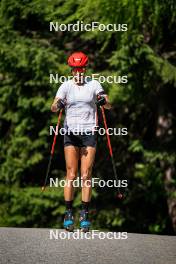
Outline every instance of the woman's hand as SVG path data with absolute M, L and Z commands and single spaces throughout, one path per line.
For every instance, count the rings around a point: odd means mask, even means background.
M 104 108 L 109 109 L 111 109 L 111 104 L 110 103 L 107 95 L 98 95 L 97 103 L 96 101 L 97 106 L 104 106 Z
M 53 112 L 57 112 L 58 110 L 58 104 L 60 100 L 60 98 L 56 97 L 53 102 L 51 106 L 51 111 Z
M 55 98 L 51 107 L 51 111 L 53 112 L 57 112 L 59 109 L 63 109 L 65 107 L 65 103 L 64 100 L 63 100 L 59 98 Z

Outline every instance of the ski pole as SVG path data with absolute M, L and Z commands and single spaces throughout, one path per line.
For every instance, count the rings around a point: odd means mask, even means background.
M 49 161 L 48 165 L 45 179 L 44 184 L 41 189 L 43 193 L 43 191 L 44 191 L 46 187 L 47 181 L 49 174 L 52 160 L 54 153 L 55 144 L 56 144 L 57 133 L 55 133 L 53 141 L 51 150 L 50 155 Z M 62 115 L 63 109 L 63 108 L 59 110 L 58 120 L 57 125 L 57 130 L 58 130 L 60 123 Z
M 100 106 L 103 118 L 105 128 L 106 132 L 107 142 L 110 155 L 112 163 L 114 175 L 117 182 L 118 182 L 118 180 L 116 168 L 114 159 L 113 154 L 112 147 L 109 134 L 108 133 L 108 129 L 106 119 L 104 108 L 103 106 Z M 117 196 L 120 200 L 123 196 L 120 191 L 119 187 L 117 187 L 118 194 L 117 195 Z

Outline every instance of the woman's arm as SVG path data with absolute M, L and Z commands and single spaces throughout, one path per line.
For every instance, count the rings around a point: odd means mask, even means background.
M 62 100 L 58 97 L 55 97 L 55 98 L 51 106 L 51 111 L 53 112 L 57 112 L 58 110 L 58 104 L 59 100 Z
M 67 82 L 63 82 L 65 83 L 62 83 L 57 92 L 54 100 L 51 106 L 51 110 L 52 112 L 56 112 L 60 109 L 58 108 L 62 108 L 64 107 L 64 103 L 66 98 L 67 91 L 68 85 L 67 87 Z M 60 107 L 59 105 L 60 103 Z
M 105 109 L 111 109 L 112 107 L 109 101 L 109 99 L 107 95 L 104 95 L 106 102 L 106 104 L 104 106 Z

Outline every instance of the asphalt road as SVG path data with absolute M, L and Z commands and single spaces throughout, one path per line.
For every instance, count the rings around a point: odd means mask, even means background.
M 176 264 L 176 236 L 163 236 L 139 234 L 127 234 L 128 238 L 126 239 L 122 239 L 122 234 L 116 233 L 115 234 L 113 239 L 107 239 L 107 233 L 89 233 L 87 238 L 77 230 L 73 233 L 68 233 L 63 230 L 54 229 L 52 230 L 48 229 L 30 228 L 0 228 L 0 264 L 40 264 L 46 263 L 53 264 L 73 264 L 83 264 L 81 263 L 90 264 L 136 264 Z M 102 237 L 106 235 L 106 239 Z

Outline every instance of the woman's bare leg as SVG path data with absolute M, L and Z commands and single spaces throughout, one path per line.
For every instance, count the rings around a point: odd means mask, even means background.
M 92 189 L 91 184 L 89 185 L 87 180 L 91 180 L 91 177 L 92 169 L 95 157 L 96 149 L 96 148 L 88 146 L 88 147 L 81 148 L 80 156 L 81 162 L 81 177 L 83 182 L 82 193 L 82 201 L 85 202 L 90 202 L 91 196 L 91 191 Z
M 78 167 L 79 153 L 79 148 L 74 146 L 66 146 L 64 149 L 65 154 L 66 166 L 67 173 L 66 174 L 66 183 L 67 183 L 64 188 L 64 195 L 65 201 L 72 201 L 74 196 L 74 188 L 72 184 L 71 185 L 71 180 L 73 181 L 77 176 Z M 69 184 L 68 185 L 68 180 L 70 180 Z

